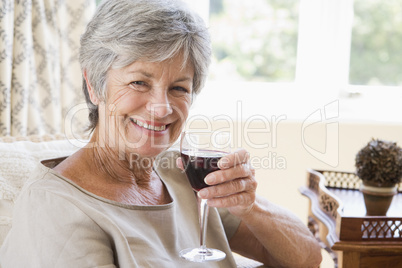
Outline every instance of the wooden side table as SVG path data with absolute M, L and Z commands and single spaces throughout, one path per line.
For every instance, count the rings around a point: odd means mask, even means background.
M 375 267 L 386 268 L 402 267 L 402 184 L 399 185 L 399 192 L 394 198 L 390 208 L 386 216 L 367 216 L 362 193 L 358 190 L 362 181 L 353 173 L 348 172 L 308 170 L 307 185 L 300 188 L 300 192 L 310 200 L 308 225 L 310 229 L 324 248 L 329 252 L 335 263 L 335 267 L 350 268 L 362 267 L 367 268 Z

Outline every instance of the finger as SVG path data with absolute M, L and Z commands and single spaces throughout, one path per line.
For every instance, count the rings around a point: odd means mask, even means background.
M 246 192 L 250 194 L 254 195 L 257 187 L 257 181 L 252 177 L 248 177 L 246 178 L 236 179 L 229 182 L 224 183 L 205 188 L 199 191 L 198 194 L 199 198 L 208 199 L 222 197 Z
M 184 167 L 181 157 L 178 157 L 176 160 L 176 165 L 179 169 L 184 170 Z
M 238 178 L 242 178 L 250 176 L 254 176 L 255 171 L 254 170 L 250 165 L 244 163 L 240 165 L 239 165 L 226 169 L 222 170 L 218 170 L 207 175 L 204 181 L 209 185 L 214 185 L 218 184 Z
M 243 163 L 247 163 L 249 161 L 250 155 L 245 149 L 240 149 L 232 153 L 227 155 L 221 158 L 218 163 L 218 167 L 221 169 L 226 169 Z
M 228 207 L 226 208 L 233 207 L 239 207 L 239 206 L 243 207 L 247 207 L 251 205 L 255 201 L 256 197 L 255 193 L 251 194 L 246 192 L 242 192 L 240 193 L 239 193 L 228 196 L 221 197 L 210 199 L 209 198 L 207 202 L 209 206 L 214 207 Z

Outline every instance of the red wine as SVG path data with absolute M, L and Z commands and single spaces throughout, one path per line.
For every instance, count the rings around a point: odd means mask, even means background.
M 217 164 L 220 158 L 227 154 L 226 153 L 217 151 L 198 151 L 194 153 L 188 154 L 190 153 L 185 151 L 181 153 L 181 157 L 185 168 L 186 175 L 192 187 L 195 191 L 199 191 L 203 188 L 210 186 L 204 182 L 205 176 L 214 171 L 219 170 Z

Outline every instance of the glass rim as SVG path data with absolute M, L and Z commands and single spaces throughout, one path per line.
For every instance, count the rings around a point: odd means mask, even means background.
M 217 130 L 213 131 L 205 130 L 191 130 L 187 131 L 183 131 L 181 135 L 180 142 L 180 151 L 183 151 L 183 148 L 192 147 L 196 150 L 202 149 L 205 150 L 214 150 L 219 149 L 217 150 L 225 149 L 225 151 L 230 151 L 230 145 L 232 140 L 232 136 L 230 131 L 222 130 L 224 131 Z M 199 137 L 202 140 L 198 140 Z

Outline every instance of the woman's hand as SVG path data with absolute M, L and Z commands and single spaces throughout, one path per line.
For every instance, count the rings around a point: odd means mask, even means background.
M 257 183 L 255 179 L 255 171 L 249 164 L 249 153 L 243 149 L 240 150 L 225 156 L 220 159 L 217 166 L 221 169 L 206 175 L 205 182 L 210 186 L 199 191 L 198 196 L 204 199 L 208 199 L 208 205 L 214 207 L 226 207 L 235 216 L 242 217 L 248 214 L 252 209 L 256 200 L 256 191 Z M 177 162 L 178 167 L 183 169 L 182 163 L 179 159 Z
M 236 232 L 229 242 L 231 249 L 235 252 L 261 262 L 270 267 L 290 267 L 295 268 L 318 267 L 322 259 L 320 246 L 307 227 L 291 212 L 263 198 L 256 196 L 257 183 L 255 179 L 255 171 L 249 164 L 249 154 L 242 149 L 223 157 L 217 162 L 220 169 L 207 175 L 205 181 L 210 187 L 204 188 L 197 193 L 199 197 L 207 199 L 210 206 L 228 208 L 229 212 L 240 218 L 241 222 Z M 181 159 L 177 158 L 177 165 L 180 169 L 184 169 Z

